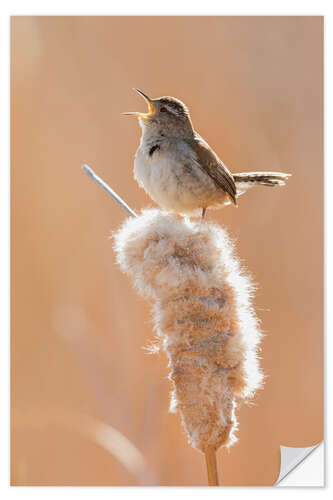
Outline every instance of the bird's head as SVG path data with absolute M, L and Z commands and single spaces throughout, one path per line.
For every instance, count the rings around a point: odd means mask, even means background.
M 152 99 L 140 90 L 138 89 L 134 89 L 143 97 L 148 105 L 148 110 L 146 113 L 140 112 L 125 112 L 124 115 L 135 116 L 139 118 L 140 124 L 143 129 L 150 128 L 150 129 L 159 128 L 159 130 L 167 135 L 186 135 L 193 132 L 193 128 L 187 107 L 183 102 L 176 98 L 168 96 Z

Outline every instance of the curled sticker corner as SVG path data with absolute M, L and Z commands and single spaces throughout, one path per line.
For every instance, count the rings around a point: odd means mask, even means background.
M 280 454 L 281 458 L 280 465 L 280 473 L 275 485 L 278 486 L 281 481 L 302 462 L 317 448 L 324 442 L 320 442 L 313 446 L 300 448 L 283 446 L 280 446 Z

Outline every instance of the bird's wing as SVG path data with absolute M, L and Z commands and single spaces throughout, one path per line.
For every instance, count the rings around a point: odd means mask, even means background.
M 187 143 L 196 154 L 198 159 L 196 164 L 210 176 L 217 186 L 227 192 L 235 205 L 237 205 L 236 198 L 236 185 L 233 176 L 211 148 L 198 134 L 193 138 L 189 139 L 185 139 Z

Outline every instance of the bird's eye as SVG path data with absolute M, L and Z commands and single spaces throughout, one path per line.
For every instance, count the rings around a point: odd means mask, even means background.
M 160 112 L 167 112 L 167 109 L 165 107 L 161 107 L 160 110 Z

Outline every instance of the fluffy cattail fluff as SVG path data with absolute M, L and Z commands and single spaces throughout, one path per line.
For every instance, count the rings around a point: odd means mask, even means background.
M 257 319 L 251 306 L 251 285 L 249 280 L 242 272 L 232 250 L 232 245 L 226 231 L 216 224 L 192 222 L 179 216 L 157 210 L 146 210 L 139 217 L 127 219 L 115 236 L 115 249 L 118 262 L 123 270 L 132 277 L 139 292 L 154 302 L 153 312 L 155 327 L 163 348 L 169 357 L 170 376 L 173 386 L 170 411 L 179 410 L 189 441 L 193 447 L 205 452 L 208 447 L 218 449 L 221 445 L 229 446 L 236 440 L 234 434 L 236 427 L 235 409 L 240 401 L 251 397 L 260 386 L 263 378 L 257 361 L 257 348 L 260 338 Z

